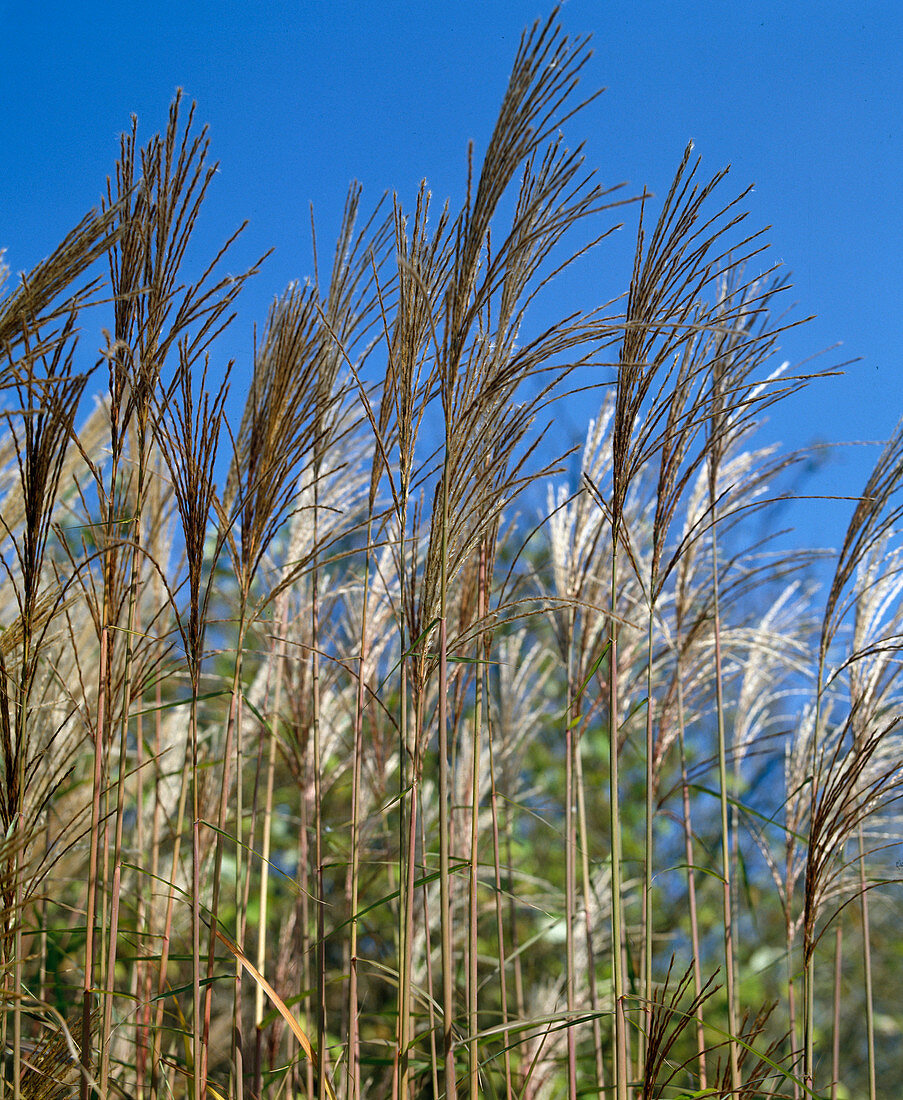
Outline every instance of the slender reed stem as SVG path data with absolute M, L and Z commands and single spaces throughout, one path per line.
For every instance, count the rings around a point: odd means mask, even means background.
M 565 910 L 566 932 L 566 1000 L 568 1016 L 567 1042 L 568 1100 L 576 1100 L 578 1089 L 576 1055 L 576 1040 L 574 1018 L 576 1011 L 576 959 L 574 923 L 576 912 L 576 888 L 575 743 L 580 721 L 576 696 L 576 677 L 573 671 L 575 661 L 573 635 L 574 631 L 575 607 L 569 608 L 568 650 L 568 671 L 565 743 L 566 762 L 565 767 Z
M 478 956 L 479 950 L 478 927 L 479 907 L 478 886 L 480 790 L 484 693 L 482 654 L 484 641 L 482 632 L 476 637 L 475 699 L 471 762 L 471 789 L 468 899 L 469 903 L 468 938 L 468 1060 L 469 1096 L 474 1100 L 480 1097 L 479 1077 Z M 486 545 L 483 539 L 480 546 L 478 574 L 478 620 L 485 621 L 488 602 L 486 570 Z
M 693 965 L 697 1052 L 699 1087 L 703 1092 L 707 1087 L 706 1043 L 704 1025 L 704 1011 L 701 996 L 703 985 L 701 967 L 701 949 L 697 903 L 695 859 L 691 815 L 690 792 L 686 758 L 683 682 L 682 672 L 680 668 L 681 636 L 678 627 L 676 641 L 678 657 L 677 683 L 678 739 L 681 780 L 682 816 L 685 855 L 687 868 L 687 885 L 689 920 L 693 959 Z
M 456 1100 L 457 1088 L 453 1036 L 454 1019 L 453 954 L 453 933 L 450 885 L 449 804 L 450 789 L 448 766 L 448 725 L 447 702 L 448 693 L 447 634 L 448 597 L 447 550 L 449 503 L 448 471 L 449 442 L 447 435 L 441 486 L 442 515 L 440 569 L 440 610 L 438 644 L 439 650 L 438 717 L 440 889 L 440 925 L 442 972 L 443 1051 L 445 1071 L 445 1093 L 447 1100 Z
M 495 898 L 496 932 L 498 949 L 500 1009 L 502 1026 L 504 1079 L 506 1100 L 513 1100 L 515 1090 L 508 1025 L 510 1016 L 509 1003 L 504 909 L 499 818 L 499 794 L 497 782 L 491 707 L 487 712 L 487 747 L 489 762 L 490 800 Z
M 368 604 L 370 585 L 372 530 L 372 506 L 368 518 L 365 547 L 359 658 L 358 662 L 353 733 L 350 858 L 349 862 L 347 891 L 349 896 L 350 927 L 349 934 L 348 1013 L 347 1100 L 360 1100 L 360 1039 L 358 1023 L 360 1010 L 358 987 L 358 955 L 361 834 L 362 819 L 361 806 L 361 788 L 363 757 L 363 733 L 365 697 L 365 677 L 368 652 Z
M 650 603 L 647 626 L 646 679 L 645 767 L 644 865 L 642 911 L 644 1015 L 647 1025 L 642 1029 L 638 1042 L 638 1059 L 641 1064 L 645 1063 L 647 1041 L 652 1032 L 653 1018 L 653 981 L 652 977 L 654 924 L 652 900 L 652 882 L 654 843 L 653 828 L 655 800 L 653 704 L 653 643 L 654 603 Z
M 877 1082 L 874 998 L 872 964 L 872 943 L 869 898 L 869 892 L 866 879 L 865 856 L 865 841 L 861 822 L 858 828 L 858 864 L 863 947 L 863 971 L 865 987 L 866 1036 L 867 1046 L 869 1100 L 877 1100 Z M 838 995 L 837 1004 L 841 1003 Z M 841 926 L 838 920 L 838 931 Z
M 260 973 L 264 972 L 266 961 L 266 948 L 269 913 L 269 879 L 273 814 L 273 797 L 276 765 L 277 731 L 280 718 L 288 620 L 288 602 L 286 593 L 282 593 L 277 602 L 274 620 L 278 625 L 278 641 L 274 643 L 275 669 L 275 687 L 273 695 L 271 726 L 267 739 L 266 787 L 259 890 L 259 912 L 256 961 L 257 968 Z M 262 1050 L 264 1015 L 264 990 L 258 983 L 255 987 L 254 1013 L 255 1035 L 254 1095 L 260 1097 L 262 1089 Z M 261 737 L 268 731 L 262 727 Z
M 592 1027 L 596 1080 L 595 1086 L 601 1093 L 606 1089 L 601 1024 L 602 1011 L 596 975 L 592 911 L 592 885 L 590 875 L 590 837 L 586 806 L 586 791 L 583 762 L 582 739 L 578 735 L 575 746 L 575 784 L 577 803 L 577 831 L 581 864 L 582 903 L 584 918 L 584 932 L 587 956 L 587 978 L 592 1014 Z
M 107 692 L 108 632 L 105 624 L 101 630 L 99 654 L 97 712 L 97 720 L 94 736 L 92 806 L 87 889 L 86 934 L 81 1036 L 81 1063 L 83 1070 L 80 1080 L 80 1100 L 87 1100 L 92 1060 L 91 1018 L 93 1013 L 96 955 L 95 939 L 96 933 L 96 917 L 99 885 L 98 880 L 101 798 L 104 768 L 104 738 Z
M 613 987 L 615 1018 L 614 1073 L 617 1100 L 628 1100 L 628 1054 L 624 975 L 622 950 L 625 942 L 623 901 L 619 758 L 618 636 L 619 632 L 618 609 L 618 523 L 615 517 L 612 532 L 611 582 L 609 646 L 609 818 L 612 868 L 612 937 Z
M 316 975 L 317 979 L 316 1006 L 318 1067 L 317 1094 L 318 1100 L 325 1100 L 327 1084 L 326 1017 L 326 966 L 325 899 L 322 830 L 322 798 L 321 711 L 319 601 L 319 569 L 316 549 L 319 535 L 319 488 L 320 464 L 316 460 L 314 465 L 313 537 L 314 557 L 311 575 L 311 686 L 313 753 L 314 823 L 314 853 L 316 873 Z
M 716 719 L 717 723 L 720 822 L 721 832 L 721 864 L 723 932 L 729 1039 L 729 1052 L 732 1090 L 737 1091 L 740 1087 L 739 1049 L 736 1040 L 739 1034 L 734 958 L 731 851 L 729 827 L 729 802 L 721 644 L 718 549 L 716 525 L 712 524 L 712 589 L 715 660 Z M 714 493 L 711 504 L 714 510 Z
M 838 920 L 835 931 L 833 984 L 834 988 L 833 1015 L 832 1065 L 831 1086 L 831 1100 L 837 1100 L 837 1092 L 840 1079 L 840 992 L 842 984 L 843 956 L 843 927 L 842 922 Z

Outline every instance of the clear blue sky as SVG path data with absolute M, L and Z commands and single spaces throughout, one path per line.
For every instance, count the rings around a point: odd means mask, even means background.
M 316 208 L 322 253 L 328 252 L 350 179 L 362 180 L 366 205 L 388 188 L 408 203 L 423 176 L 438 198 L 460 198 L 468 139 L 481 151 L 490 131 L 521 30 L 552 9 L 533 0 L 454 3 L 332 0 L 258 3 L 196 2 L 15 4 L 0 0 L 0 245 L 14 274 L 38 261 L 99 197 L 133 111 L 144 139 L 162 126 L 176 86 L 197 102 L 199 120 L 210 124 L 214 156 L 222 162 L 200 230 L 211 248 L 247 217 L 251 223 L 233 262 L 236 269 L 275 244 L 277 250 L 245 298 L 230 354 L 248 354 L 252 321 L 263 322 L 268 303 L 290 280 L 310 273 L 309 202 Z M 772 255 L 792 270 L 800 315 L 815 313 L 818 320 L 784 339 L 784 355 L 794 362 L 840 341 L 844 347 L 822 360 L 862 357 L 845 378 L 827 383 L 774 416 L 771 431 L 793 447 L 814 440 L 884 439 L 903 412 L 903 206 L 899 199 L 903 167 L 903 4 L 865 0 L 734 0 L 568 0 L 560 15 L 566 32 L 593 36 L 594 56 L 586 70 L 585 91 L 605 85 L 606 93 L 566 129 L 569 140 L 586 140 L 588 162 L 600 169 L 601 180 L 664 193 L 687 140 L 693 138 L 707 173 L 731 162 L 730 191 L 757 184 L 749 203 L 752 223 L 771 226 Z M 844 451 L 821 491 L 858 492 L 875 449 Z M 629 277 L 627 233 L 612 246 L 610 280 L 599 300 Z M 847 508 L 823 513 L 817 540 L 837 544 Z

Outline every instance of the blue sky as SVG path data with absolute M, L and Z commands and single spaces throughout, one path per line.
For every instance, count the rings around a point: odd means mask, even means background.
M 228 354 L 247 357 L 252 323 L 264 321 L 268 303 L 290 280 L 310 273 L 309 204 L 314 203 L 322 255 L 328 254 L 350 180 L 363 182 L 365 208 L 388 189 L 410 204 L 420 178 L 427 178 L 436 198 L 460 199 L 469 138 L 479 153 L 488 137 L 522 28 L 552 10 L 531 0 L 497 0 L 493 3 L 313 2 L 76 3 L 14 4 L 0 0 L 0 164 L 0 242 L 13 273 L 35 264 L 100 196 L 133 111 L 145 139 L 162 126 L 176 86 L 197 102 L 197 119 L 210 125 L 213 154 L 222 164 L 200 227 L 200 254 L 218 245 L 245 217 L 251 221 L 232 262 L 236 269 L 274 245 L 277 250 L 245 297 Z M 664 194 L 687 140 L 693 138 L 707 174 L 731 163 L 725 197 L 752 182 L 750 225 L 771 225 L 772 260 L 783 260 L 792 273 L 799 316 L 815 313 L 818 319 L 784 338 L 784 356 L 794 362 L 842 342 L 821 364 L 861 356 L 844 378 L 821 384 L 774 414 L 768 433 L 795 447 L 816 439 L 838 441 L 885 439 L 903 411 L 899 306 L 903 284 L 903 207 L 897 198 L 903 171 L 901 63 L 903 16 L 899 2 L 665 0 L 568 0 L 560 14 L 568 34 L 592 34 L 594 55 L 585 72 L 584 90 L 607 89 L 565 132 L 571 142 L 585 141 L 587 161 L 600 171 L 600 180 Z M 812 489 L 823 492 L 858 492 L 875 448 L 844 448 Z M 592 306 L 626 284 L 631 241 L 628 230 L 611 242 L 584 302 Z M 819 526 L 805 537 L 838 544 L 847 507 L 799 511 L 798 522 Z

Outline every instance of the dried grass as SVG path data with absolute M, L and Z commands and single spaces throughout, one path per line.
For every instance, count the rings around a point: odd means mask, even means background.
M 0 300 L 0 543 L 0 867 L 3 1096 L 383 1097 L 794 1096 L 871 1088 L 887 1048 L 874 1022 L 887 997 L 884 886 L 877 850 L 900 843 L 900 432 L 887 444 L 855 508 L 821 612 L 811 557 L 751 543 L 750 525 L 779 507 L 798 457 L 756 444 L 763 412 L 812 380 L 779 362 L 781 276 L 747 277 L 763 241 L 743 228 L 742 198 L 724 199 L 725 172 L 703 183 L 688 147 L 651 228 L 654 198 L 641 196 L 634 267 L 621 303 L 588 303 L 538 327 L 534 303 L 562 269 L 603 251 L 618 197 L 599 184 L 561 134 L 575 113 L 588 44 L 566 39 L 554 17 L 524 36 L 482 166 L 469 157 L 463 207 L 436 209 L 425 185 L 409 214 L 398 199 L 362 218 L 360 188 L 351 187 L 327 283 L 294 284 L 278 297 L 245 365 L 221 363 L 219 339 L 247 277 L 218 274 L 227 244 L 191 278 L 193 230 L 213 175 L 206 134 L 176 97 L 165 132 L 140 148 L 133 121 L 102 205 Z M 588 383 L 601 389 L 574 480 L 553 425 L 558 402 Z M 867 1071 L 840 1039 L 861 1011 L 867 1016 Z M 96 332 L 103 348 L 93 379 L 80 369 L 82 332 Z M 229 374 L 249 378 L 243 412 L 230 423 Z M 862 1002 L 851 1002 L 845 976 L 855 964 Z

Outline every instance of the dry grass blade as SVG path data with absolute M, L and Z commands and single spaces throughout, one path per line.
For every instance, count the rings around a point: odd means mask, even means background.
M 316 1067 L 317 1059 L 307 1035 L 278 993 L 241 950 L 217 929 L 214 929 L 216 938 L 230 951 L 257 984 L 262 988 L 273 1005 L 288 1025 L 309 1061 Z M 326 1092 L 331 1100 L 337 1100 L 334 1090 L 328 1078 L 324 1078 Z

